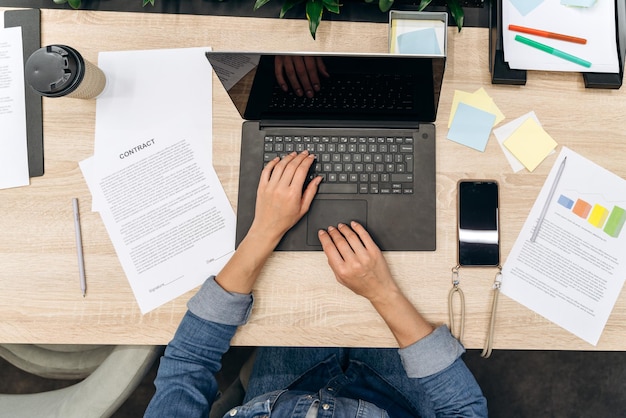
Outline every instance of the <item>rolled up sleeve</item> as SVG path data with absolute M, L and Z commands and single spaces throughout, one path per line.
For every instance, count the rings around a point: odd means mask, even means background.
M 400 356 L 407 375 L 412 378 L 420 378 L 429 376 L 437 373 L 447 368 L 466 351 L 458 340 L 452 336 L 447 326 L 444 325 L 437 328 L 430 334 L 411 345 L 399 350 Z
M 227 325 L 237 326 L 245 324 L 248 320 L 253 305 L 254 299 L 252 294 L 246 294 L 234 293 L 226 291 L 215 281 L 215 277 L 211 276 L 205 282 L 198 291 L 188 302 L 187 307 L 193 314 L 203 319 L 217 323 Z

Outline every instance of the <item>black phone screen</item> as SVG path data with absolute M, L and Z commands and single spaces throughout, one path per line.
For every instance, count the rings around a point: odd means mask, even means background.
M 458 248 L 459 266 L 497 266 L 500 262 L 499 239 L 498 194 L 498 184 L 494 181 L 460 181 L 458 188 Z

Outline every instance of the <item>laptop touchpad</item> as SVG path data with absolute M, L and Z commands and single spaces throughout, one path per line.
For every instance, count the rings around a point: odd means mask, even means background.
M 307 217 L 307 244 L 319 246 L 318 230 L 322 229 L 326 229 L 330 226 L 337 226 L 340 222 L 349 225 L 351 221 L 356 221 L 367 228 L 367 202 L 364 200 L 330 200 L 315 199 L 312 204 Z

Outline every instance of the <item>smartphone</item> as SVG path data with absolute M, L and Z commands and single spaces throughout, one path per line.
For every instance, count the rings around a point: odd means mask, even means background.
M 458 265 L 463 266 L 499 266 L 500 260 L 499 206 L 498 182 L 492 180 L 461 180 L 458 184 L 458 227 L 457 231 L 458 237 Z

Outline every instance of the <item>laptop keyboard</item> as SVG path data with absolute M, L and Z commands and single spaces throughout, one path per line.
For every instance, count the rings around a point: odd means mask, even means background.
M 312 135 L 266 135 L 264 141 L 264 164 L 278 156 L 282 157 L 294 151 L 299 152 L 307 150 L 317 158 L 309 174 L 307 182 L 319 175 L 323 178 L 317 193 L 384 194 L 412 194 L 414 165 L 413 150 L 413 137 L 402 136 L 384 137 L 380 136 Z

